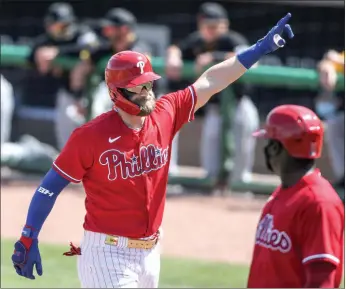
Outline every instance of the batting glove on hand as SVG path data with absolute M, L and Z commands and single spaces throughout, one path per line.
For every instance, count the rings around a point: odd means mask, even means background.
M 261 57 L 282 47 L 287 43 L 282 37 L 284 33 L 288 35 L 289 38 L 293 38 L 294 36 L 293 32 L 288 22 L 291 17 L 291 13 L 289 13 L 284 17 L 270 30 L 266 36 L 259 40 L 253 45 L 247 49 L 237 54 L 237 57 L 240 63 L 247 69 L 251 68 Z
M 15 269 L 18 275 L 31 279 L 35 279 L 35 276 L 33 274 L 33 268 L 35 264 L 37 273 L 40 277 L 43 273 L 42 268 L 41 258 L 38 246 L 38 238 L 33 238 L 22 236 L 14 245 L 14 252 L 12 256 L 12 260 Z
M 294 36 L 294 34 L 289 24 L 287 24 L 290 18 L 291 18 L 291 14 L 289 13 L 284 17 L 270 30 L 266 36 L 261 39 L 257 41 L 256 45 L 258 49 L 263 53 L 261 54 L 267 54 L 285 46 L 286 42 L 282 37 L 285 33 L 291 40 Z

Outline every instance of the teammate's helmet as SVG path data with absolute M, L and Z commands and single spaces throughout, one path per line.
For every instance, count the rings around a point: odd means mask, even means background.
M 266 121 L 265 128 L 258 131 L 253 134 L 256 137 L 260 137 L 277 140 L 281 143 L 291 156 L 296 158 L 315 159 L 320 157 L 322 152 L 324 130 L 322 122 L 315 113 L 306 107 L 295 105 L 282 105 L 273 109 L 268 115 Z
M 61 22 L 68 23 L 66 24 L 72 23 L 76 20 L 72 6 L 68 3 L 62 2 L 58 2 L 51 5 L 50 5 L 46 14 L 44 20 L 46 26 L 57 22 Z
M 138 52 L 130 51 L 123 51 L 113 55 L 109 60 L 105 72 L 105 80 L 109 90 L 110 96 L 115 105 L 126 112 L 133 115 L 137 115 L 141 112 L 139 106 L 130 101 L 129 97 L 121 90 L 141 85 L 160 79 L 161 77 L 153 72 L 152 66 L 149 59 L 145 55 Z

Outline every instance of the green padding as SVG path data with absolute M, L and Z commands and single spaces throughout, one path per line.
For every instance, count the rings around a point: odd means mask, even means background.
M 231 186 L 231 190 L 237 192 L 251 192 L 255 194 L 259 194 L 270 195 L 274 190 L 277 186 L 273 184 L 261 182 L 251 182 L 247 183 L 243 182 L 234 182 Z M 202 190 L 206 190 L 211 191 L 215 183 L 214 179 L 206 178 L 202 178 L 184 177 L 181 176 L 177 177 L 169 177 L 169 184 L 175 185 L 178 184 L 183 186 L 190 187 L 198 188 Z M 345 201 L 345 189 L 340 187 L 336 187 L 335 189 L 342 200 Z
M 249 70 L 239 81 L 249 83 L 272 87 L 287 87 L 293 89 L 306 89 L 315 90 L 319 88 L 318 74 L 315 70 L 298 68 L 266 66 L 263 65 Z M 7 65 L 22 66 L 27 63 L 26 59 L 30 53 L 30 49 L 28 46 L 12 45 L 1 45 L 1 65 Z M 60 57 L 53 61 L 65 69 L 71 69 L 79 60 L 75 58 L 65 57 Z M 196 78 L 196 74 L 194 70 L 194 66 L 192 62 L 185 62 L 182 74 L 183 78 L 187 79 L 192 78 Z M 153 67 L 156 72 L 163 75 L 165 71 L 165 62 L 163 58 L 154 58 L 152 60 Z M 336 90 L 344 90 L 345 85 L 344 80 L 344 76 L 340 74 L 338 77 L 338 81 Z M 107 61 L 109 57 L 101 60 L 97 67 L 99 73 L 103 74 Z
M 188 177 L 180 176 L 174 177 L 176 176 L 172 176 L 170 177 L 169 178 L 169 184 L 176 185 L 178 184 L 187 187 L 192 187 L 199 188 L 203 190 L 211 190 L 213 187 L 215 183 L 215 180 L 208 178 L 200 178 Z

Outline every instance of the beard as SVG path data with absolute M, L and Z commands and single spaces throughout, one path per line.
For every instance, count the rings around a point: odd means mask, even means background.
M 139 112 L 138 116 L 148 116 L 155 108 L 156 103 L 156 99 L 155 95 L 153 91 L 150 91 L 146 97 L 144 97 L 134 96 L 131 100 L 134 104 L 138 105 L 140 109 L 140 114 Z

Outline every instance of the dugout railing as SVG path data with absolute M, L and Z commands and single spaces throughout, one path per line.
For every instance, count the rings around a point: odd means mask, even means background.
M 238 81 L 240 83 L 246 83 L 269 87 L 288 88 L 292 90 L 298 90 L 302 89 L 306 90 L 317 91 L 320 87 L 318 74 L 316 70 L 309 69 L 260 65 L 246 72 Z M 234 112 L 235 104 L 235 100 L 231 84 L 223 93 L 221 100 L 222 102 L 222 137 L 221 150 L 223 159 L 231 159 L 233 154 L 232 135 L 228 132 L 230 131 L 231 119 Z M 30 52 L 30 47 L 17 45 L 1 45 L 1 66 L 25 67 L 29 65 L 26 60 Z M 198 177 L 177 176 L 169 178 L 170 184 L 183 184 L 181 185 L 210 189 L 214 184 L 215 180 L 204 177 Z M 256 182 L 246 183 L 239 182 L 230 184 L 230 189 L 237 191 L 250 191 L 265 194 L 271 193 L 275 185 L 261 182 Z M 108 58 L 99 61 L 95 74 L 90 77 L 88 91 L 92 93 L 94 85 L 99 81 L 97 76 L 103 74 Z M 58 57 L 53 61 L 65 69 L 70 69 L 80 60 L 67 57 Z M 193 79 L 197 77 L 195 72 L 193 63 L 187 62 L 183 66 L 182 78 L 187 79 Z M 163 58 L 152 58 L 152 64 L 156 73 L 163 75 L 165 74 L 165 62 Z M 344 91 L 345 87 L 344 76 L 339 74 L 336 87 L 336 91 Z M 339 188 L 339 194 L 344 197 L 344 190 Z M 226 170 L 222 166 L 221 171 Z M 222 163 L 227 165 L 227 161 Z

